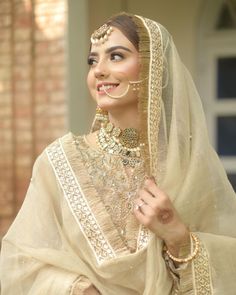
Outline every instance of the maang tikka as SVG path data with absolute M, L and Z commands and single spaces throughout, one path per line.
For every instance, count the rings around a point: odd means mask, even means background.
M 99 45 L 104 43 L 104 42 L 108 40 L 108 38 L 111 33 L 113 29 L 112 27 L 107 24 L 105 24 L 101 26 L 101 27 L 94 31 L 94 32 L 91 36 L 91 43 L 95 45 Z

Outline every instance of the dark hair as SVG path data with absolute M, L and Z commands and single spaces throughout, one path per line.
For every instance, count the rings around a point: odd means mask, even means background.
M 135 47 L 138 51 L 139 49 L 139 37 L 137 31 L 137 27 L 135 23 L 132 19 L 132 17 L 125 13 L 121 13 L 110 18 L 106 23 L 114 27 L 115 27 L 121 31 L 129 40 Z

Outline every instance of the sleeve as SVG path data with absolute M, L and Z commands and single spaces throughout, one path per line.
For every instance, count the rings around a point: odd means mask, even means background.
M 202 240 L 200 240 L 199 249 L 197 256 L 191 261 L 186 263 L 175 265 L 174 262 L 170 259 L 166 253 L 164 253 L 164 258 L 171 274 L 174 283 L 173 294 L 179 294 L 192 295 L 196 294 L 203 295 L 208 295 L 213 294 L 212 287 L 212 282 L 210 262 L 209 255 L 207 249 Z M 180 250 L 179 258 L 185 258 L 193 251 L 193 247 L 192 243 L 189 245 L 184 245 Z
M 176 265 L 166 253 L 167 252 L 163 252 L 163 255 L 167 266 L 169 270 L 174 283 L 173 290 L 172 294 L 183 294 L 190 295 L 194 294 L 193 280 L 192 271 L 192 262 L 185 263 Z M 185 245 L 180 249 L 179 258 L 183 258 L 188 256 L 191 251 L 191 245 Z
M 43 154 L 37 160 L 34 166 L 32 179 L 27 192 L 25 200 L 16 218 L 2 242 L 0 266 L 1 289 L 2 295 L 40 295 L 44 294 L 57 295 L 72 295 L 72 290 L 74 282 L 80 279 L 81 274 L 80 271 L 81 260 L 76 254 L 69 242 L 66 233 L 67 229 L 63 221 L 61 205 L 62 201 L 60 189 L 45 154 Z M 85 283 L 80 282 L 81 286 Z
M 172 294 L 184 294 L 188 295 L 193 294 L 204 295 L 221 294 L 234 295 L 235 291 L 236 283 L 235 279 L 236 275 L 236 237 L 209 233 L 197 232 L 200 242 L 198 255 L 190 262 L 182 264 L 177 268 L 170 259 L 164 255 L 168 269 L 173 279 L 176 292 Z M 185 258 L 190 252 L 188 248 L 186 247 L 181 248 L 180 257 Z M 191 244 L 191 251 L 193 250 Z

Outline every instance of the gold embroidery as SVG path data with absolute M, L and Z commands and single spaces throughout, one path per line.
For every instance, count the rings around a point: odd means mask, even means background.
M 147 245 L 150 235 L 150 233 L 148 229 L 143 226 L 142 225 L 139 233 L 139 235 L 137 245 L 137 249 L 139 250 L 143 248 Z
M 195 260 L 194 258 L 193 265 L 195 278 L 196 292 L 197 295 L 209 295 L 213 294 L 212 287 L 211 277 L 209 259 L 207 251 L 203 244 L 201 242 L 201 248 L 199 253 Z
M 60 185 L 64 193 L 64 195 L 72 212 L 84 235 L 87 239 L 92 249 L 99 264 L 108 259 L 114 258 L 116 256 L 112 248 L 107 240 L 106 240 L 102 230 L 96 220 L 88 205 L 84 196 L 80 188 L 79 184 L 69 163 L 67 159 L 61 144 L 59 140 L 50 145 L 47 149 L 47 154 L 50 162 L 53 168 Z
M 77 149 L 85 167 L 89 174 L 93 185 L 94 186 L 104 205 L 121 238 L 132 252 L 136 250 L 136 248 L 141 249 L 148 243 L 148 231 L 143 227 L 141 227 L 137 245 L 137 234 L 139 227 L 139 225 L 132 213 L 133 209 L 133 201 L 137 196 L 137 192 L 143 182 L 145 174 L 143 161 L 138 165 L 135 168 L 131 177 L 127 176 L 121 160 L 118 156 L 103 152 L 103 151 L 90 148 L 83 137 L 78 136 L 74 138 Z
M 47 148 L 47 154 L 56 176 L 63 191 L 70 209 L 87 241 L 95 255 L 98 264 L 101 264 L 105 261 L 114 258 L 123 249 L 119 248 L 114 248 L 115 245 L 111 246 L 111 243 L 107 239 L 97 220 L 91 210 L 89 203 L 85 197 L 67 157 L 60 141 L 56 141 Z M 136 245 L 137 237 L 134 244 L 134 237 L 130 236 L 130 240 L 127 240 L 128 248 L 138 250 L 146 246 L 148 241 L 148 230 L 143 227 L 140 233 L 139 245 Z M 106 173 L 109 169 L 109 161 L 107 162 L 99 155 L 102 167 L 100 165 L 96 168 L 100 171 L 99 177 L 101 177 L 99 181 L 103 178 L 108 188 L 111 184 L 108 180 Z M 89 157 L 89 154 L 84 153 L 85 159 L 84 157 L 85 162 L 91 162 L 87 167 L 90 173 L 93 173 L 91 163 L 97 163 L 93 158 Z M 136 228 L 132 222 L 127 222 L 127 228 L 130 234 L 132 231 L 134 234 Z M 126 183 L 126 179 L 123 179 L 122 184 Z M 84 152 L 89 148 L 85 146 Z M 92 152 L 93 148 L 89 150 Z M 114 249 L 119 252 L 116 253 Z
M 171 294 L 175 295 L 179 294 L 200 295 L 213 295 L 212 286 L 210 268 L 209 259 L 207 251 L 202 242 L 200 240 L 200 248 L 198 254 L 193 261 L 186 264 L 180 264 L 178 268 L 174 265 L 173 261 L 169 258 L 165 252 L 163 253 L 166 264 L 170 271 L 170 273 L 173 279 L 173 289 Z M 189 251 L 188 246 L 187 248 L 185 250 Z
M 145 19 L 145 24 L 149 33 L 150 39 L 150 63 L 151 67 L 150 72 L 151 74 L 149 82 L 149 104 L 148 108 L 149 116 L 148 115 L 149 120 L 148 124 L 149 128 L 149 134 L 148 134 L 150 162 L 151 167 L 150 167 L 152 175 L 156 177 L 156 181 L 158 181 L 158 163 L 159 165 L 158 156 L 158 144 L 159 126 L 161 114 L 161 108 L 162 86 L 163 60 L 162 45 L 162 40 L 160 30 L 158 24 L 148 19 Z

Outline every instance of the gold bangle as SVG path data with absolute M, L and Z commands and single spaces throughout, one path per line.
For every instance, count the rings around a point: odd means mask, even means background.
M 194 241 L 194 245 L 195 247 L 193 253 L 192 253 L 188 256 L 185 258 L 179 258 L 172 255 L 167 248 L 164 249 L 169 258 L 171 258 L 174 262 L 181 263 L 186 263 L 193 260 L 195 258 L 199 251 L 199 243 L 200 245 L 199 239 L 195 234 L 191 233 L 190 232 L 190 236 L 193 241 Z

